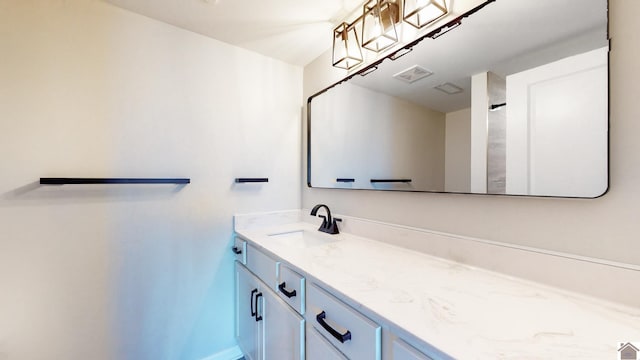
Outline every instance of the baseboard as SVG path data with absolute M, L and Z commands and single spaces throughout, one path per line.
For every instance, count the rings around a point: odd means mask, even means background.
M 238 346 L 234 346 L 234 347 L 226 349 L 222 351 L 204 358 L 200 359 L 201 360 L 237 360 L 243 357 L 243 353 L 242 352 Z

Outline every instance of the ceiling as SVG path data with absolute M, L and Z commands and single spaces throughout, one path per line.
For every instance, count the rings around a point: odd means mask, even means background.
M 425 39 L 408 54 L 394 61 L 385 60 L 375 72 L 365 76 L 354 76 L 350 83 L 401 98 L 428 108 L 446 113 L 469 107 L 471 102 L 471 75 L 491 71 L 502 77 L 570 56 L 608 45 L 607 34 L 607 0 L 505 0 L 492 3 L 465 20 L 461 26 L 436 39 Z M 394 75 L 417 64 L 430 71 L 434 74 L 410 84 L 394 79 Z M 447 95 L 433 88 L 448 81 L 464 89 L 460 94 Z
M 595 28 L 601 44 L 606 26 L 606 0 L 509 0 L 495 2 L 463 22 L 463 26 L 435 40 L 426 39 L 413 52 L 390 65 L 388 61 L 374 74 L 354 82 L 369 87 L 390 90 L 389 76 L 417 64 L 433 71 L 435 75 L 407 86 L 396 80 L 393 94 L 419 93 L 417 87 L 425 88 L 435 82 L 455 81 L 466 89 L 470 86 L 469 75 L 489 70 L 505 75 L 525 65 L 543 63 L 551 54 L 538 51 L 539 55 L 546 58 L 536 60 L 530 53 L 554 42 L 566 41 Z M 124 9 L 292 64 L 302 66 L 308 64 L 332 46 L 331 33 L 336 24 L 352 17 L 361 7 L 365 0 L 102 0 Z M 456 16 L 482 2 L 481 0 L 447 0 L 452 16 Z M 461 102 L 435 92 L 431 98 L 431 105 L 439 104 L 443 111 L 462 107 Z M 565 45 L 557 47 L 550 53 L 567 53 Z M 505 63 L 506 59 L 511 59 L 520 56 L 522 63 Z M 457 98 L 468 98 L 468 90 Z M 416 53 L 421 54 L 418 61 Z
M 364 0 L 103 0 L 109 3 L 145 16 L 182 28 L 292 64 L 302 66 L 306 65 L 332 46 L 331 36 L 334 25 L 342 21 L 362 4 Z

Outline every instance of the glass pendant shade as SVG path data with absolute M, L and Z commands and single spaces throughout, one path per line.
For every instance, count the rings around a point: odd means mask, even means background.
M 433 22 L 448 13 L 445 0 L 404 0 L 403 5 L 403 20 L 416 28 L 421 28 Z
M 362 46 L 367 49 L 377 52 L 381 51 L 397 43 L 398 37 L 396 26 L 399 20 L 399 16 L 398 5 L 388 0 L 370 0 L 363 7 L 362 42 Z
M 349 28 L 349 24 L 343 23 L 334 29 L 333 34 L 333 52 L 332 56 L 333 66 L 346 69 L 348 70 L 362 63 L 363 59 L 361 48 L 358 39 L 355 27 Z

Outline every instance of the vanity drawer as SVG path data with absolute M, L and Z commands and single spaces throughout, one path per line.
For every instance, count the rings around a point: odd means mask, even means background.
M 232 250 L 235 256 L 235 259 L 239 262 L 244 265 L 246 265 L 246 260 L 247 248 L 246 250 L 247 243 L 246 241 L 239 237 L 235 237 L 234 242 L 234 243 L 231 250 Z
M 432 358 L 426 355 L 397 337 L 393 342 L 392 345 L 393 360 L 433 360 Z
M 276 290 L 276 261 L 271 258 L 250 244 L 247 244 L 246 259 L 246 267 L 252 272 L 270 288 Z
M 305 278 L 301 275 L 291 269 L 286 265 L 278 262 L 278 287 L 277 292 L 279 296 L 300 314 L 303 315 L 305 310 Z
M 307 289 L 307 309 L 306 316 L 308 321 L 333 345 L 350 359 L 367 360 L 381 360 L 381 330 L 380 326 L 362 315 L 350 307 L 318 287 L 312 283 Z
M 307 326 L 306 347 L 306 360 L 349 360 L 342 354 L 321 335 L 319 334 L 317 330 L 311 327 Z

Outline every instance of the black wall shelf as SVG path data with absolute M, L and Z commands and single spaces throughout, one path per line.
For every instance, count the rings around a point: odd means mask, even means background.
M 265 183 L 269 181 L 269 179 L 267 178 L 236 178 L 235 181 L 235 183 Z
M 190 184 L 190 178 L 40 178 L 40 184 L 45 185 L 57 185 L 80 184 Z

